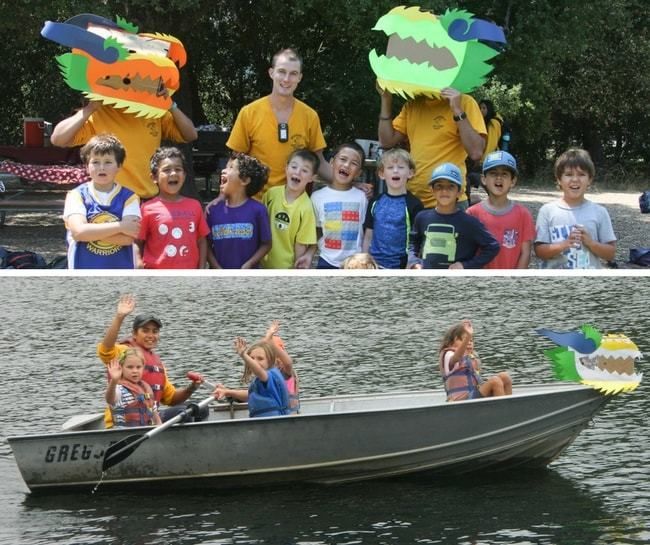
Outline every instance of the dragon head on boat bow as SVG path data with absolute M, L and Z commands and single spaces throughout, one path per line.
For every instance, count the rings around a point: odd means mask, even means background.
M 71 88 L 81 91 L 87 98 L 120 108 L 124 108 L 126 112 L 149 118 L 161 117 L 172 105 L 172 96 L 180 87 L 179 68 L 186 64 L 187 56 L 183 44 L 171 35 L 138 33 L 138 28 L 118 17 L 116 23 L 97 15 L 83 14 L 69 19 L 64 23 L 46 22 L 41 32 L 43 37 L 72 48 L 72 52 L 58 56 L 57 61 L 66 82 Z
M 464 10 L 447 10 L 442 17 L 416 7 L 399 6 L 393 9 L 378 20 L 373 30 L 380 30 L 389 36 L 386 54 L 379 56 L 374 49 L 369 54 L 370 63 L 381 89 L 400 94 L 406 98 L 418 95 L 437 96 L 442 88 L 451 87 L 466 93 L 482 85 L 493 67 L 486 62 L 498 54 L 498 48 L 506 42 L 502 29 L 495 24 L 475 18 L 472 14 Z
M 583 325 L 579 331 L 559 332 L 546 329 L 538 329 L 537 333 L 553 341 L 558 347 L 543 351 L 553 362 L 555 375 L 559 380 L 576 381 L 593 387 L 606 394 L 613 394 L 623 391 L 633 391 L 640 383 L 643 375 L 635 373 L 635 361 L 643 357 L 637 346 L 626 336 L 621 333 L 604 335 L 590 325 Z

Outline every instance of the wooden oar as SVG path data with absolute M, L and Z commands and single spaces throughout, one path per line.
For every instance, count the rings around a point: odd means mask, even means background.
M 200 409 L 206 406 L 214 400 L 213 395 L 196 404 L 191 404 L 184 410 L 161 425 L 143 434 L 135 434 L 127 437 L 108 447 L 105 452 L 102 464 L 102 471 L 105 471 L 119 463 L 128 457 L 146 440 L 164 431 L 175 424 L 179 422 L 185 417 L 189 415 L 196 415 Z

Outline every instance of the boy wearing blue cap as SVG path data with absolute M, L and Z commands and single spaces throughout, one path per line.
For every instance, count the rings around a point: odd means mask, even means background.
M 490 233 L 496 238 L 500 245 L 500 250 L 496 257 L 483 268 L 490 269 L 527 269 L 530 262 L 532 245 L 535 237 L 535 227 L 532 216 L 526 207 L 509 199 L 509 192 L 516 185 L 518 172 L 516 160 L 510 153 L 503 151 L 496 151 L 487 155 L 483 163 L 481 181 L 488 194 L 488 199 L 470 207 L 467 213 L 482 222 Z
M 437 203 L 435 209 L 426 209 L 417 214 L 411 231 L 408 268 L 428 268 L 471 269 L 482 268 L 494 258 L 499 250 L 499 244 L 485 228 L 481 222 L 458 208 L 457 202 L 462 188 L 462 176 L 459 168 L 452 163 L 443 163 L 433 170 L 429 183 Z

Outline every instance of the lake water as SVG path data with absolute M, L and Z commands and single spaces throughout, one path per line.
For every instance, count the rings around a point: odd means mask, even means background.
M 272 318 L 282 320 L 282 335 L 300 373 L 303 396 L 440 387 L 435 355 L 444 329 L 466 316 L 474 320 L 477 348 L 488 371 L 509 370 L 516 384 L 554 381 L 542 351 L 552 345 L 534 333 L 534 328 L 574 329 L 587 322 L 604 331 L 624 331 L 646 356 L 636 369 L 644 372 L 650 359 L 649 277 L 540 278 L 434 277 L 421 278 L 311 277 L 1 277 L 3 307 L 0 340 L 0 434 L 0 544 L 300 544 L 305 545 L 458 544 L 637 544 L 650 543 L 650 444 L 646 425 L 650 407 L 648 379 L 635 392 L 615 397 L 563 455 L 545 471 L 473 476 L 460 479 L 405 479 L 326 487 L 306 486 L 208 493 L 173 493 L 153 496 L 122 494 L 31 496 L 22 481 L 5 436 L 56 430 L 70 415 L 99 411 L 103 407 L 104 371 L 93 350 L 111 319 L 120 293 L 136 293 L 139 309 L 156 312 L 163 321 L 160 350 L 173 382 L 183 386 L 187 370 L 201 371 L 208 379 L 236 385 L 242 370 L 231 346 L 234 335 L 259 338 Z

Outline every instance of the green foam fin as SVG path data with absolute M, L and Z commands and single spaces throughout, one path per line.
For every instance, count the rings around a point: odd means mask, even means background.
M 116 23 L 118 27 L 126 31 L 131 33 L 138 34 L 139 30 L 139 27 L 125 20 L 125 19 L 118 15 L 116 18 Z
M 465 55 L 459 67 L 457 76 L 453 81 L 450 86 L 462 92 L 467 93 L 481 86 L 485 81 L 488 74 L 493 70 L 493 66 L 485 62 L 498 55 L 497 51 L 479 42 L 473 41 L 468 41 Z
M 579 329 L 584 333 L 585 337 L 594 341 L 597 347 L 601 346 L 602 339 L 602 335 L 597 329 L 590 325 L 586 324 Z
M 68 86 L 76 90 L 83 91 L 88 91 L 90 88 L 87 78 L 88 64 L 89 61 L 87 57 L 72 53 L 66 53 L 56 57 L 60 70 Z
M 448 31 L 449 27 L 453 21 L 460 19 L 464 19 L 467 23 L 468 27 L 474 18 L 473 14 L 472 14 L 465 10 L 453 8 L 454 9 L 447 9 L 443 15 L 439 18 L 441 24 L 446 31 Z
M 554 375 L 558 380 L 580 382 L 582 379 L 576 369 L 574 353 L 563 347 L 554 347 L 556 348 L 544 350 L 544 354 L 551 360 L 553 367 Z

